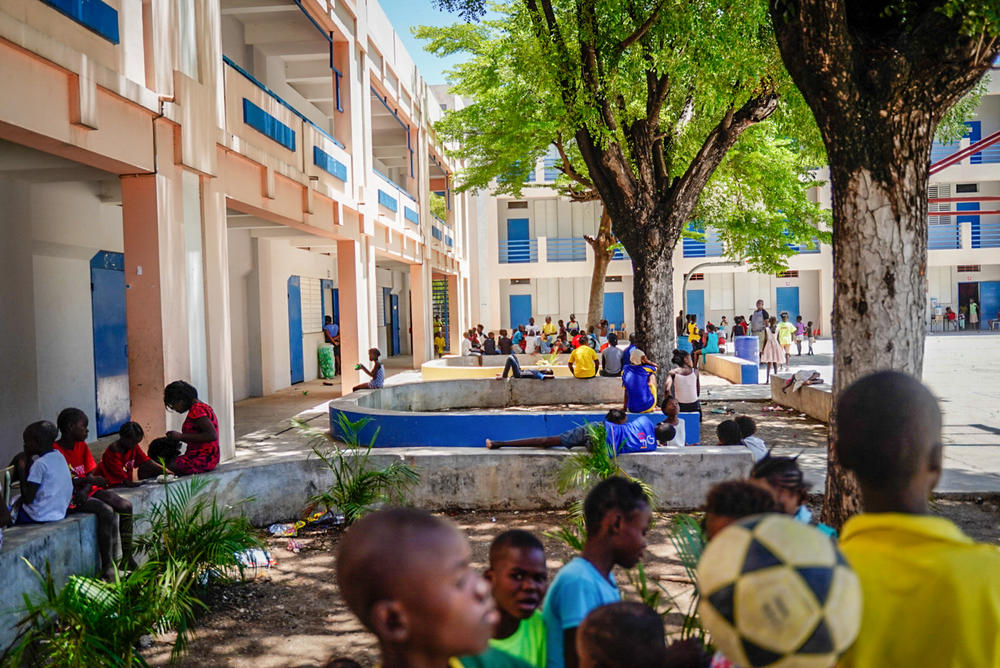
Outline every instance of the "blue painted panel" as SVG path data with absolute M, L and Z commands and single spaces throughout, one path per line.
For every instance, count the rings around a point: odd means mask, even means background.
M 443 234 L 439 227 L 433 227 L 432 228 L 431 232 L 433 237 L 439 240 L 443 240 Z
M 98 437 L 113 434 L 130 418 L 128 354 L 127 349 L 126 295 L 123 253 L 98 252 L 91 261 L 92 312 L 96 407 L 96 429 Z
M 979 283 L 980 295 L 979 303 L 980 307 L 980 329 L 989 329 L 989 320 L 998 319 L 998 311 L 1000 311 L 1000 281 L 988 281 Z
M 797 315 L 800 315 L 799 308 L 799 287 L 778 287 L 776 290 L 776 312 L 774 315 L 780 320 L 780 314 L 786 311 L 789 315 L 789 321 L 794 322 Z
M 339 325 L 339 289 L 335 287 L 332 291 L 332 305 L 333 311 L 332 315 L 333 319 L 333 322 Z
M 409 207 L 404 206 L 404 218 L 410 222 L 419 225 L 419 214 L 413 209 Z
M 304 381 L 303 337 L 300 278 L 299 276 L 290 276 L 287 283 L 289 335 L 289 351 L 291 384 L 299 383 Z
M 610 324 L 616 327 L 620 327 L 624 321 L 624 301 L 622 292 L 605 292 L 604 296 L 603 317 Z
M 401 353 L 400 342 L 399 312 L 398 295 L 394 294 L 390 295 L 391 309 L 391 324 L 392 346 L 393 354 L 398 355 Z
M 380 189 L 378 191 L 378 203 L 388 209 L 394 212 L 398 212 L 398 203 L 396 199 L 384 191 Z
M 245 123 L 264 135 L 292 151 L 295 151 L 296 141 L 294 130 L 271 115 L 246 98 L 243 98 L 243 119 Z
M 964 124 L 968 129 L 966 135 L 972 145 L 982 139 L 981 121 L 966 121 Z M 981 164 L 983 161 L 983 157 L 982 153 L 974 153 L 970 158 L 970 164 Z
M 507 220 L 507 263 L 517 263 L 530 262 L 530 251 L 529 218 L 516 218 Z M 523 322 L 527 323 L 527 318 Z
M 509 295 L 510 317 L 510 324 L 515 328 L 519 325 L 528 323 L 529 319 L 532 315 L 532 302 L 531 295 Z
M 448 247 L 453 247 L 453 240 L 451 236 L 446 235 L 445 238 L 445 242 Z
M 118 11 L 101 0 L 43 0 L 43 2 L 114 44 L 119 44 L 119 39 Z
M 315 145 L 313 148 L 313 160 L 315 165 L 342 181 L 347 182 L 347 169 L 346 165 L 340 162 Z
M 685 425 L 685 445 L 695 445 L 701 443 L 700 435 L 701 419 L 700 413 L 678 413 L 678 417 L 684 421 Z M 658 422 L 662 420 L 662 413 L 660 418 L 653 421 Z M 714 443 L 705 445 L 716 445 Z
M 704 290 L 697 290 L 689 289 L 687 292 L 687 307 L 686 314 L 692 314 L 697 316 L 697 325 L 702 328 L 705 326 L 705 311 Z

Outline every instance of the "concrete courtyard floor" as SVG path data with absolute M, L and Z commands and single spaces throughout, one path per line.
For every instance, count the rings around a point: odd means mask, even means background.
M 987 332 L 933 333 L 926 338 L 924 380 L 940 399 L 944 417 L 945 471 L 937 492 L 948 495 L 969 496 L 1000 494 L 1000 334 Z M 306 442 L 290 425 L 289 419 L 295 416 L 321 429 L 327 429 L 327 401 L 340 396 L 340 377 L 330 381 L 308 381 L 266 397 L 242 400 L 235 405 L 237 457 L 279 456 L 308 449 Z M 732 385 L 720 378 L 703 375 L 702 398 L 704 402 L 766 401 L 769 395 L 762 371 L 758 386 Z M 789 446 L 776 439 L 769 443 L 780 454 L 799 455 L 807 476 L 816 491 L 822 491 L 826 466 L 826 453 L 822 447 Z M 791 370 L 816 369 L 829 383 L 832 379 L 832 340 L 817 340 L 814 356 L 791 356 Z M 421 381 L 420 371 L 413 369 L 410 356 L 386 359 L 387 384 Z

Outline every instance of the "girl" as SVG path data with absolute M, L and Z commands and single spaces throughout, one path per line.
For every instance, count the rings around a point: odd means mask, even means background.
M 777 319 L 772 316 L 769 320 L 769 326 L 765 328 L 764 332 L 765 336 L 765 343 L 761 352 L 760 361 L 766 365 L 767 377 L 767 382 L 769 382 L 772 364 L 774 367 L 774 372 L 777 373 L 779 369 L 779 365 L 785 362 L 786 358 L 781 346 L 778 341 L 776 332 L 777 324 Z
M 60 438 L 53 444 L 66 460 L 72 474 L 74 493 L 70 511 L 94 514 L 97 520 L 97 539 L 101 562 L 101 578 L 111 580 L 116 572 L 113 557 L 113 533 L 115 529 L 115 513 L 119 515 L 118 526 L 122 551 L 121 568 L 134 569 L 136 565 L 132 557 L 132 506 L 129 501 L 103 487 L 108 485 L 107 480 L 101 475 L 86 443 L 89 421 L 85 413 L 78 408 L 66 408 L 57 416 L 57 425 L 60 431 Z
M 356 365 L 356 369 L 363 371 L 371 377 L 371 381 L 354 386 L 352 391 L 367 389 L 379 389 L 383 387 L 384 383 L 384 366 L 379 362 L 380 352 L 376 347 L 369 350 L 369 359 L 373 364 L 371 370 L 360 364 Z
M 790 347 L 793 342 L 795 333 L 795 327 L 789 320 L 789 316 L 787 312 L 781 312 L 781 322 L 777 324 L 777 335 L 779 343 L 784 353 L 785 357 L 783 361 L 786 370 L 790 370 Z
M 152 461 L 139 446 L 144 437 L 142 426 L 135 422 L 127 422 L 119 429 L 119 438 L 107 447 L 98 466 L 98 473 L 106 480 L 109 487 L 122 486 L 128 487 L 137 486 L 138 483 L 133 481 L 133 471 L 139 480 L 156 477 L 164 471 L 161 465 Z M 173 473 L 168 469 L 167 473 Z
M 208 405 L 198 400 L 197 389 L 183 381 L 174 381 L 164 389 L 164 402 L 167 408 L 179 413 L 187 413 L 180 432 L 168 431 L 165 437 L 187 443 L 186 452 L 176 459 L 172 471 L 179 476 L 207 472 L 213 470 L 219 463 L 218 421 L 213 409 Z
M 813 346 L 816 340 L 815 331 L 813 328 L 813 322 L 809 321 L 807 324 L 808 355 L 814 355 Z
M 806 333 L 806 326 L 803 322 L 802 316 L 798 315 L 796 319 L 794 340 L 797 348 L 797 356 L 802 356 L 802 343 Z
M 673 352 L 672 362 L 679 367 L 668 371 L 665 387 L 666 391 L 678 401 L 680 412 L 698 412 L 700 421 L 702 417 L 702 412 L 700 404 L 700 379 L 699 374 L 693 363 L 691 355 L 684 351 L 677 349 Z

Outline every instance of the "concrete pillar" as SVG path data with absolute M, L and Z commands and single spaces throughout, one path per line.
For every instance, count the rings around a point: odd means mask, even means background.
M 255 242 L 259 317 L 257 324 L 259 328 L 261 395 L 266 396 L 276 391 L 279 387 L 276 380 L 279 350 L 285 350 L 287 355 L 287 348 L 281 348 L 277 342 L 280 336 L 288 340 L 288 322 L 287 307 L 285 303 L 278 304 L 274 297 L 273 280 L 273 240 L 259 237 Z
M 202 177 L 201 182 L 201 200 L 203 235 L 204 279 L 207 343 L 207 367 L 208 385 L 204 390 L 207 402 L 214 407 L 219 423 L 220 453 L 223 461 L 235 457 L 230 305 L 227 217 L 226 213 L 225 194 L 219 189 L 219 180 Z
M 458 277 L 453 274 L 446 274 L 449 315 L 449 341 L 450 347 L 449 351 L 453 354 L 459 354 L 461 347 L 462 333 L 461 324 L 461 312 L 460 297 L 458 287 Z
M 362 245 L 358 240 L 337 241 L 337 262 L 340 322 L 342 371 L 342 394 L 349 394 L 354 386 L 368 377 L 353 367 L 360 361 L 367 365 L 368 333 L 367 321 L 369 309 L 367 304 L 368 296 L 367 282 L 361 274 Z
M 425 264 L 410 265 L 410 290 L 412 317 L 411 323 L 412 339 L 412 352 L 414 368 L 419 368 L 421 364 L 433 358 L 431 350 L 433 342 L 432 321 L 432 289 L 429 266 Z

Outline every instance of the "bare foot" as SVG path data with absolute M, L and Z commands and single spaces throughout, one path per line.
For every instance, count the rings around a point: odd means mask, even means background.
M 497 449 L 501 446 L 495 444 L 492 440 L 488 439 L 485 440 L 485 441 L 487 449 Z

